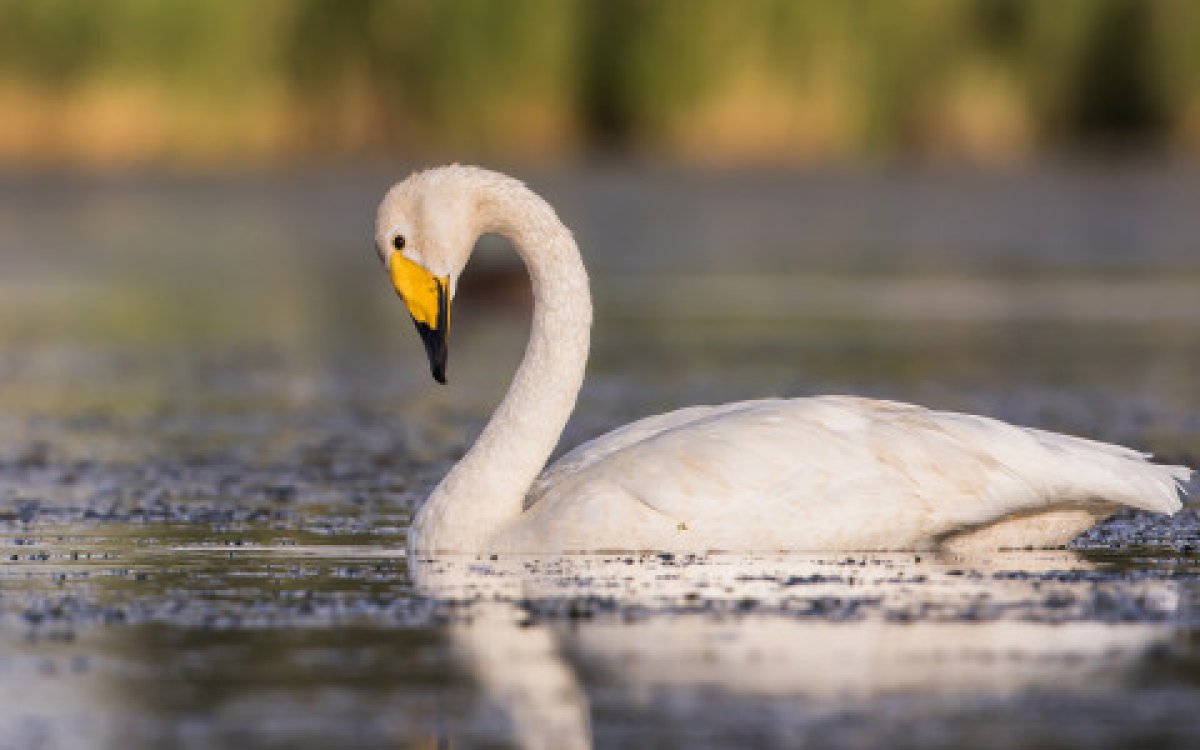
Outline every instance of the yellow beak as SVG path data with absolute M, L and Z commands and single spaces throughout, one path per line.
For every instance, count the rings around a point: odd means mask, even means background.
M 447 339 L 449 324 L 449 276 L 439 278 L 398 252 L 392 255 L 389 264 L 389 272 L 394 287 L 405 303 L 424 343 L 430 363 L 432 375 L 439 383 L 446 383 L 445 370 L 448 353 Z

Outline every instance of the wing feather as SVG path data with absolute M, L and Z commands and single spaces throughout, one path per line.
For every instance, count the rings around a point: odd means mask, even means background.
M 530 494 L 531 515 L 544 517 L 568 537 L 571 527 L 603 524 L 606 511 L 620 515 L 623 500 L 664 519 L 662 529 L 685 529 L 712 549 L 910 549 L 935 543 L 939 538 L 1017 515 L 1074 507 L 1101 509 L 1121 504 L 1166 513 L 1177 511 L 1188 468 L 1151 464 L 1144 454 L 1117 446 L 1011 425 L 989 418 L 935 411 L 905 404 L 849 397 L 751 401 L 715 407 L 694 407 L 639 421 L 575 448 L 546 471 Z M 629 528 L 613 519 L 612 528 L 628 536 Z M 645 541 L 650 546 L 670 546 L 655 537 Z

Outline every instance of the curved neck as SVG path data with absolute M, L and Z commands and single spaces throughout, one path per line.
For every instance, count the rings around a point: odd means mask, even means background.
M 587 276 L 573 238 L 548 204 L 517 181 L 497 174 L 480 187 L 477 199 L 478 234 L 495 232 L 508 238 L 516 247 L 531 277 L 534 301 L 530 335 L 525 354 L 508 391 L 471 449 L 451 470 L 433 492 L 415 517 L 409 537 L 409 551 L 418 553 L 483 551 L 498 532 L 523 513 L 525 496 L 556 445 L 572 411 L 584 377 L 592 312 Z

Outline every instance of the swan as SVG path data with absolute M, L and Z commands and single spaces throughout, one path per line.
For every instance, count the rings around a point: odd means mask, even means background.
M 424 342 L 434 380 L 445 384 L 451 304 L 460 275 L 480 235 L 497 232 L 512 242 L 531 276 L 534 305 L 527 349 L 508 391 L 472 447 L 434 489 L 413 518 L 407 545 L 412 556 L 452 553 L 561 553 L 636 550 L 681 551 L 794 551 L 970 549 L 1060 546 L 1122 505 L 1167 514 L 1179 511 L 1191 469 L 1150 463 L 1149 456 L 1124 447 L 1008 424 L 986 417 L 931 410 L 907 404 L 847 396 L 755 400 L 716 406 L 696 406 L 638 420 L 575 448 L 544 468 L 572 411 L 584 377 L 592 315 L 588 278 L 575 242 L 550 205 L 515 178 L 478 167 L 452 165 L 415 173 L 388 189 L 377 211 L 375 249 Z

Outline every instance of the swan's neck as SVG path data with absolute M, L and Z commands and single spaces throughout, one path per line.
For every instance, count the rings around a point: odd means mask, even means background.
M 531 330 L 526 352 L 507 393 L 473 446 L 435 489 L 413 521 L 409 549 L 417 553 L 485 551 L 499 531 L 522 515 L 527 492 L 551 454 L 573 409 L 583 379 L 589 344 L 591 304 L 587 277 L 574 240 L 548 204 L 515 180 L 506 180 L 482 188 L 479 198 L 480 233 L 500 233 L 512 241 L 531 275 L 534 302 Z

